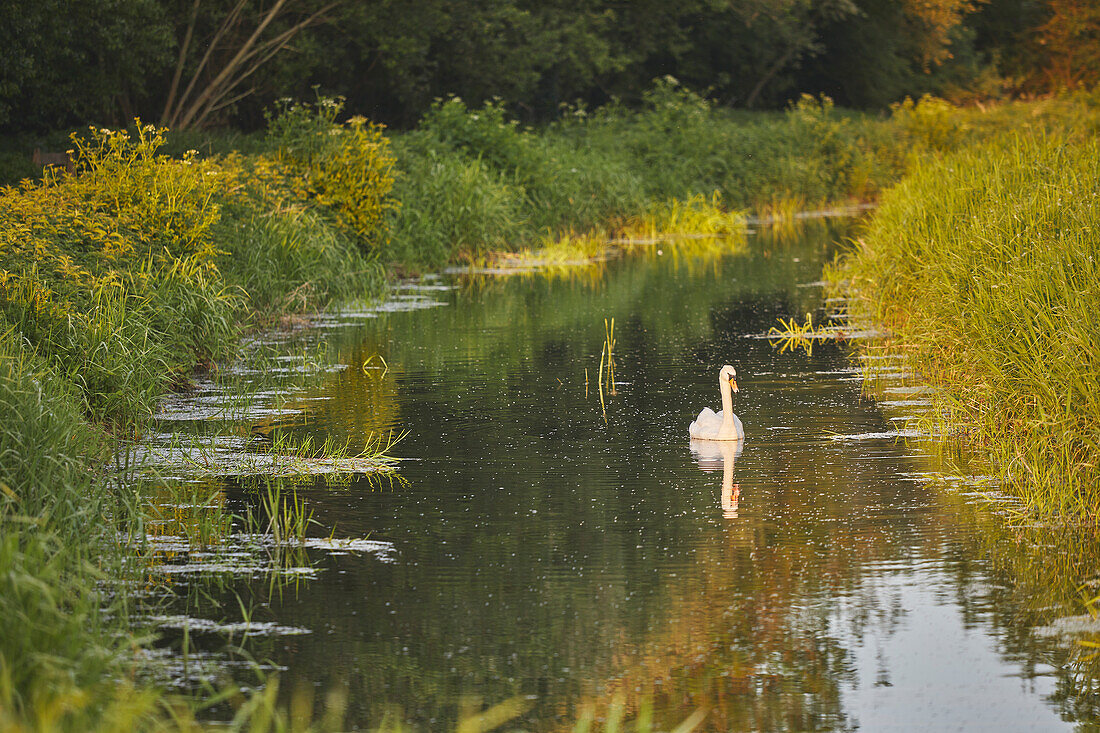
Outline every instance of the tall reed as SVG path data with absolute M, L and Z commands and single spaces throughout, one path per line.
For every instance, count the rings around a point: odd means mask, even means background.
M 885 197 L 862 237 L 833 275 L 851 299 L 853 317 L 883 325 L 920 379 L 938 389 L 934 428 L 943 433 L 961 434 L 985 449 L 1002 475 L 1039 512 L 1074 514 L 1094 519 L 1100 514 L 1100 287 L 1100 198 L 1100 143 L 1093 137 L 1073 129 L 1062 134 L 1032 133 L 1006 136 L 925 164 Z

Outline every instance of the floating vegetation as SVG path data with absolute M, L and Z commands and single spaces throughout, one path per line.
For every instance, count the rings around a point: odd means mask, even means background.
M 788 320 L 778 319 L 783 328 L 773 327 L 769 329 L 768 336 L 772 343 L 773 347 L 779 346 L 781 354 L 801 348 L 809 355 L 812 351 L 815 342 L 833 339 L 846 338 L 847 334 L 835 328 L 821 327 L 814 327 L 812 320 L 812 315 L 807 312 L 805 324 L 798 324 L 793 317 Z
M 238 622 L 219 622 L 207 619 L 183 615 L 149 616 L 148 621 L 160 628 L 186 629 L 190 632 L 209 633 L 216 633 L 230 635 L 238 634 L 251 635 L 276 636 L 304 635 L 314 633 L 309 629 L 300 627 L 284 626 L 271 622 L 258 622 L 250 619 Z
M 147 571 L 152 574 L 184 575 L 207 574 L 226 574 L 249 577 L 273 574 L 314 576 L 316 569 L 309 565 L 293 568 L 272 566 L 266 552 L 288 548 L 322 551 L 331 555 L 370 554 L 384 562 L 391 562 L 396 551 L 392 543 L 364 538 L 310 537 L 296 535 L 285 531 L 281 533 L 246 531 L 226 532 L 216 545 L 195 542 L 194 538 L 186 535 L 148 534 L 144 541 L 144 555 Z M 254 518 L 243 520 L 244 525 L 256 528 L 261 521 Z M 305 512 L 304 502 L 299 501 L 296 510 L 301 513 Z
M 653 245 L 662 244 L 700 254 L 719 255 L 728 253 L 732 247 L 744 247 L 746 230 L 744 213 L 724 209 L 721 204 L 721 194 L 716 192 L 709 198 L 697 194 L 685 199 L 671 199 L 651 206 L 646 214 L 629 219 L 608 231 L 600 227 L 580 233 L 571 230 L 540 238 L 535 246 L 513 251 L 496 251 L 474 259 L 470 269 L 454 268 L 449 272 L 493 275 L 566 275 L 577 269 L 589 268 L 638 249 L 653 250 Z
M 391 449 L 404 437 L 406 433 L 369 434 L 362 450 L 354 455 L 348 449 L 348 443 L 340 444 L 330 438 L 317 445 L 310 436 L 299 442 L 285 434 L 277 432 L 276 442 L 269 442 L 263 437 L 245 438 L 234 434 L 194 435 L 174 433 L 160 436 L 161 443 L 154 437 L 126 447 L 126 463 L 130 470 L 141 470 L 147 475 L 170 476 L 180 478 L 265 476 L 284 478 L 317 475 L 351 475 L 394 471 L 398 460 L 390 455 Z
M 930 436 L 917 430 L 894 430 L 896 431 L 870 432 L 855 434 L 836 434 L 830 435 L 830 439 L 838 441 L 863 441 L 889 439 L 896 440 L 910 438 L 908 439 L 926 438 Z

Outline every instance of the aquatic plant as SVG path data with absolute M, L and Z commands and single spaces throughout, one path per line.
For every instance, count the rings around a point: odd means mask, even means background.
M 814 342 L 836 338 L 842 334 L 837 329 L 820 326 L 815 327 L 812 320 L 812 314 L 807 313 L 805 323 L 799 324 L 793 317 L 786 320 L 782 318 L 778 319 L 782 328 L 770 327 L 768 334 L 773 347 L 778 346 L 780 354 L 800 348 L 804 350 L 808 355 L 812 353 Z

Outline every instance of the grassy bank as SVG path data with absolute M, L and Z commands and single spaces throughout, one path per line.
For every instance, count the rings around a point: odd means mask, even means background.
M 1100 147 L 1094 134 L 1100 117 L 1096 116 L 1057 132 L 1031 131 L 1007 134 L 921 165 L 885 196 L 854 251 L 841 263 L 837 277 L 845 279 L 853 318 L 886 327 L 891 347 L 904 353 L 918 380 L 936 388 L 936 407 L 927 427 L 944 434 L 960 434 L 985 450 L 1004 479 L 1038 512 L 1096 518 L 1100 507 L 1100 365 L 1100 203 Z
M 805 96 L 784 113 L 744 113 L 720 108 L 667 79 L 646 93 L 643 108 L 629 110 L 613 105 L 593 111 L 575 109 L 544 129 L 526 129 L 510 121 L 499 103 L 472 109 L 457 98 L 437 102 L 414 131 L 391 134 L 398 173 L 394 193 L 400 205 L 388 213 L 392 237 L 378 249 L 382 260 L 401 269 L 432 269 L 453 261 L 479 261 L 495 253 L 544 248 L 572 238 L 580 245 L 575 254 L 584 255 L 585 240 L 653 229 L 662 212 L 699 197 L 713 203 L 712 213 L 746 212 L 783 217 L 802 210 L 824 208 L 843 202 L 874 200 L 920 161 L 996 136 L 1006 130 L 1084 129 L 1095 117 L 1089 96 L 1078 95 L 976 108 L 958 108 L 933 97 L 897 105 L 889 117 L 839 110 L 827 99 Z M 666 218 L 661 224 L 668 233 L 683 224 Z
M 657 219 L 675 203 L 703 197 L 719 212 L 769 208 L 782 201 L 793 210 L 853 199 L 868 199 L 899 176 L 905 162 L 895 128 L 888 121 L 834 110 L 830 102 L 807 97 L 786 113 L 737 114 L 721 109 L 669 81 L 658 84 L 647 96 L 644 109 L 630 111 L 613 106 L 590 112 L 575 110 L 553 125 L 537 131 L 522 128 L 508 120 L 499 104 L 470 109 L 458 98 L 437 103 L 416 130 L 393 136 L 400 174 L 394 192 L 402 207 L 392 213 L 392 240 L 380 251 L 385 260 L 405 267 L 432 268 L 453 260 L 474 261 L 492 252 L 541 247 L 570 234 L 592 233 L 607 237 L 642 221 Z M 666 217 L 661 226 L 677 226 Z

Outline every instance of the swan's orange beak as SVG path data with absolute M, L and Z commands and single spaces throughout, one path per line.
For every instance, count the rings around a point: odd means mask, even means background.
M 732 391 L 736 393 L 737 392 L 739 391 L 738 388 L 735 377 L 730 377 L 729 382 L 730 382 Z

